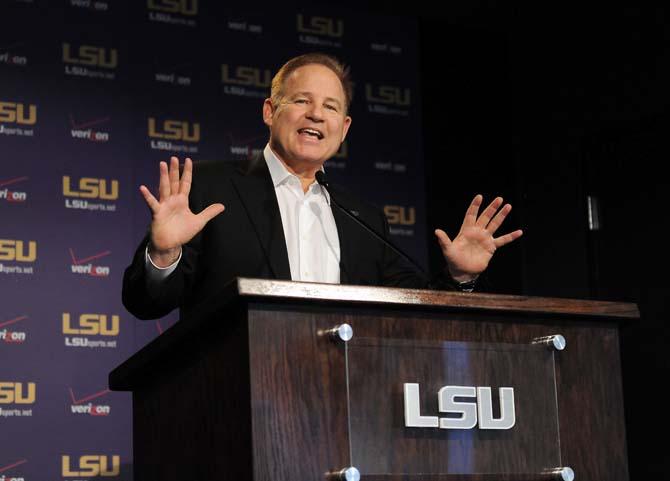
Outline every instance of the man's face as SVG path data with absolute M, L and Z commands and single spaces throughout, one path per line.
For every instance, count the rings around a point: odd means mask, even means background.
M 346 115 L 345 95 L 340 81 L 333 71 L 321 64 L 310 64 L 298 68 L 285 79 L 283 94 L 278 105 L 273 106 L 270 98 L 265 100 L 263 108 L 264 121 L 271 131 L 270 144 L 274 152 L 289 166 L 298 169 L 313 167 L 319 169 L 324 162 L 335 154 L 346 135 L 352 119 Z

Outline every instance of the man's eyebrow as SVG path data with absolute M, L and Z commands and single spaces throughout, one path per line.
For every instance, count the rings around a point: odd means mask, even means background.
M 308 91 L 304 91 L 300 92 L 297 92 L 291 95 L 289 98 L 294 98 L 298 96 L 302 96 L 313 97 L 312 93 Z M 341 101 L 336 98 L 330 97 L 326 97 L 325 101 L 328 102 L 333 102 L 337 104 L 339 106 L 341 106 Z

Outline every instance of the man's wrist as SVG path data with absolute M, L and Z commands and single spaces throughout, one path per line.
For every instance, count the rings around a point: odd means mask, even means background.
M 158 268 L 165 268 L 169 267 L 179 260 L 181 253 L 181 247 L 178 247 L 166 250 L 156 250 L 150 242 L 147 248 L 147 253 L 152 264 Z

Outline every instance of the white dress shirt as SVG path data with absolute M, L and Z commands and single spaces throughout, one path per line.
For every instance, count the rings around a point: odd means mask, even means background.
M 300 178 L 289 172 L 267 144 L 263 153 L 274 185 L 283 227 L 292 280 L 296 281 L 340 283 L 340 247 L 337 229 L 330 205 L 330 199 L 328 193 L 316 181 L 310 185 L 307 192 L 303 192 Z M 169 275 L 174 270 L 181 259 L 181 253 L 176 262 L 165 268 L 156 267 L 151 260 L 147 249 L 145 256 L 148 282 L 154 286 Z

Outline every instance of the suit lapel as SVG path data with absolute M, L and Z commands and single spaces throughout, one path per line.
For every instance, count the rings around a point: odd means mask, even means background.
M 281 218 L 274 188 L 268 168 L 262 153 L 240 167 L 240 175 L 233 177 L 233 184 L 245 208 L 262 246 L 267 259 L 275 277 L 279 279 L 291 280 L 291 275 L 285 238 Z

